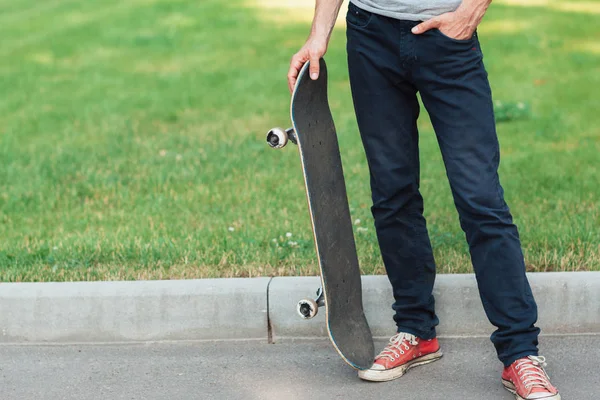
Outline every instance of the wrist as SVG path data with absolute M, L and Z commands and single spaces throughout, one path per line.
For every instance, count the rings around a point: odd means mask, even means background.
M 470 0 L 472 1 L 464 0 L 461 4 L 457 9 L 455 13 L 461 16 L 473 30 L 475 30 L 483 18 L 488 7 L 492 0 Z
M 312 45 L 313 46 L 324 49 L 324 50 L 328 48 L 329 35 L 325 34 L 321 32 L 312 32 L 309 36 L 308 40 Z
M 485 12 L 491 3 L 491 0 L 463 0 L 457 9 L 458 10 L 471 10 L 469 11 L 483 10 L 483 12 Z
M 314 26 L 311 30 L 310 34 L 308 39 L 311 41 L 316 43 L 327 44 L 329 40 L 330 34 L 331 33 L 321 28 L 314 28 Z

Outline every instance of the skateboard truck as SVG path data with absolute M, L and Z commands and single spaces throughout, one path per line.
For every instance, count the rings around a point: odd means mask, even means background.
M 317 315 L 319 307 L 325 306 L 324 293 L 321 287 L 316 292 L 316 299 L 311 299 L 309 298 L 300 300 L 297 305 L 297 311 L 301 318 L 306 319 L 310 319 Z
M 285 130 L 281 128 L 276 127 L 271 129 L 267 134 L 266 140 L 271 147 L 276 149 L 284 147 L 287 144 L 288 140 L 297 145 L 297 140 L 295 132 L 293 128 L 289 128 Z

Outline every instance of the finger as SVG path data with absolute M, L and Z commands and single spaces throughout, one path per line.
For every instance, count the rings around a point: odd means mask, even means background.
M 320 57 L 316 52 L 310 54 L 310 65 L 309 70 L 311 79 L 313 80 L 317 80 L 319 76 L 319 70 L 320 66 L 319 61 Z
M 420 24 L 415 26 L 411 30 L 413 34 L 421 34 L 431 29 L 438 28 L 439 28 L 441 22 L 440 20 L 436 18 L 432 18 L 432 19 L 425 21 Z
M 292 93 L 296 82 L 297 77 L 297 73 L 296 76 L 290 69 L 290 73 L 289 71 L 287 76 L 288 84 L 288 88 L 290 92 L 291 93 Z
M 293 92 L 294 87 L 298 76 L 299 72 L 306 61 L 298 53 L 292 57 L 290 64 L 290 68 L 287 75 L 288 80 L 288 84 L 290 92 Z

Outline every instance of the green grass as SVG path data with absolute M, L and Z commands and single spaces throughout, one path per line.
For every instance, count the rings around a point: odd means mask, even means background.
M 119 0 L 88 1 L 78 0 L 18 1 L 0 0 L 0 85 L 0 281 L 30 281 L 187 278 L 200 277 L 315 274 L 317 269 L 298 156 L 294 147 L 275 152 L 266 147 L 263 134 L 273 125 L 288 125 L 289 96 L 285 79 L 289 58 L 305 40 L 309 26 L 305 20 L 291 21 L 278 11 L 243 5 L 237 0 Z M 587 3 L 587 12 L 493 4 L 479 32 L 496 101 L 502 102 L 498 128 L 503 153 L 501 179 L 521 234 L 529 271 L 600 270 L 600 101 L 600 58 L 598 12 Z M 369 208 L 368 172 L 352 109 L 345 61 L 343 28 L 335 30 L 328 54 L 331 103 L 340 138 L 352 213 L 361 263 L 364 273 L 383 273 Z M 421 119 L 422 188 L 430 231 L 440 272 L 466 272 L 472 270 L 430 121 Z M 513 112 L 519 102 L 527 106 L 525 115 Z

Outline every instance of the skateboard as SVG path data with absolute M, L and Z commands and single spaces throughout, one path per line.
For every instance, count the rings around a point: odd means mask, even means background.
M 288 129 L 274 128 L 267 133 L 267 143 L 274 148 L 282 148 L 289 142 L 297 144 L 299 150 L 321 279 L 321 286 L 314 297 L 300 300 L 297 306 L 297 313 L 304 319 L 314 318 L 320 307 L 325 307 L 327 330 L 332 344 L 344 361 L 356 369 L 368 369 L 372 364 L 374 357 L 374 346 L 371 331 L 363 311 L 361 278 L 336 131 L 328 103 L 327 90 L 327 70 L 325 61 L 321 58 L 319 79 L 315 81 L 309 78 L 309 62 L 301 69 L 292 95 L 290 111 L 292 127 Z

